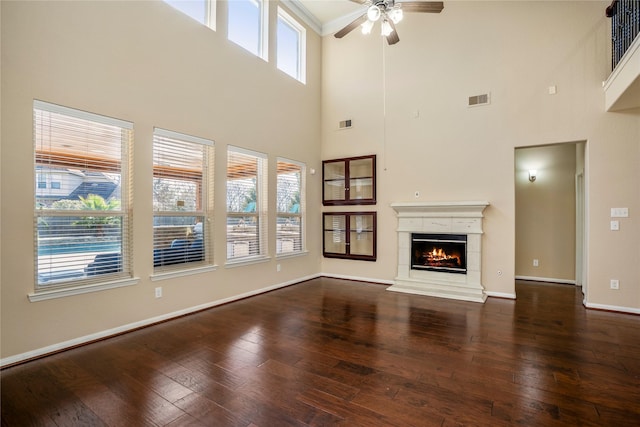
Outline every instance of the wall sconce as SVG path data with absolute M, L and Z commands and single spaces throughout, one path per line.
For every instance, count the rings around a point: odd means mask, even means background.
M 537 172 L 536 170 L 529 170 L 529 180 L 530 182 L 534 182 L 536 180 Z

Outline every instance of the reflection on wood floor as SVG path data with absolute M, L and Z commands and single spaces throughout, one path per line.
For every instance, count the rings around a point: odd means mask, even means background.
M 517 282 L 517 301 L 490 298 L 482 304 L 387 292 L 383 285 L 319 278 L 3 370 L 1 374 L 1 420 L 3 426 L 283 426 L 502 426 L 516 425 L 537 426 L 627 426 L 640 424 L 640 316 L 589 310 L 582 307 L 580 289 L 572 286 Z

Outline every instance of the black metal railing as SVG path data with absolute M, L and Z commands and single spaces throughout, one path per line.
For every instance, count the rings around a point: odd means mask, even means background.
M 606 9 L 606 16 L 611 18 L 612 44 L 612 68 L 613 70 L 640 32 L 640 0 L 614 0 Z

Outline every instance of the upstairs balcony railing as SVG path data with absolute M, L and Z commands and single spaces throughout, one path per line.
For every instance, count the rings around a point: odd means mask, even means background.
M 616 67 L 618 63 L 627 51 L 640 32 L 640 0 L 614 0 L 606 9 L 606 16 L 611 18 L 612 44 L 612 71 Z

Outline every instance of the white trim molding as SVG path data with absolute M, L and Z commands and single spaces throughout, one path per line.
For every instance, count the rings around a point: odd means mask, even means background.
M 615 312 L 626 313 L 640 315 L 640 308 L 636 308 L 619 306 L 607 305 L 603 304 L 591 303 L 585 302 L 584 304 L 586 308 L 593 309 L 610 311 Z
M 576 281 L 568 279 L 548 278 L 544 277 L 524 276 L 515 276 L 515 280 L 522 280 L 529 281 L 544 282 L 562 284 L 576 285 Z
M 368 282 L 376 284 L 391 285 L 395 284 L 393 280 L 388 280 L 376 278 L 363 277 L 346 275 L 327 273 L 321 273 L 318 277 L 325 277 L 339 279 L 356 281 L 363 282 Z
M 318 34 L 322 36 L 322 23 L 312 14 L 308 10 L 299 0 L 281 0 L 280 3 L 287 7 L 287 8 Z
M 517 299 L 515 293 L 503 293 L 499 292 L 487 291 L 485 289 L 484 293 L 489 297 L 492 297 L 504 299 L 513 299 L 513 300 Z

